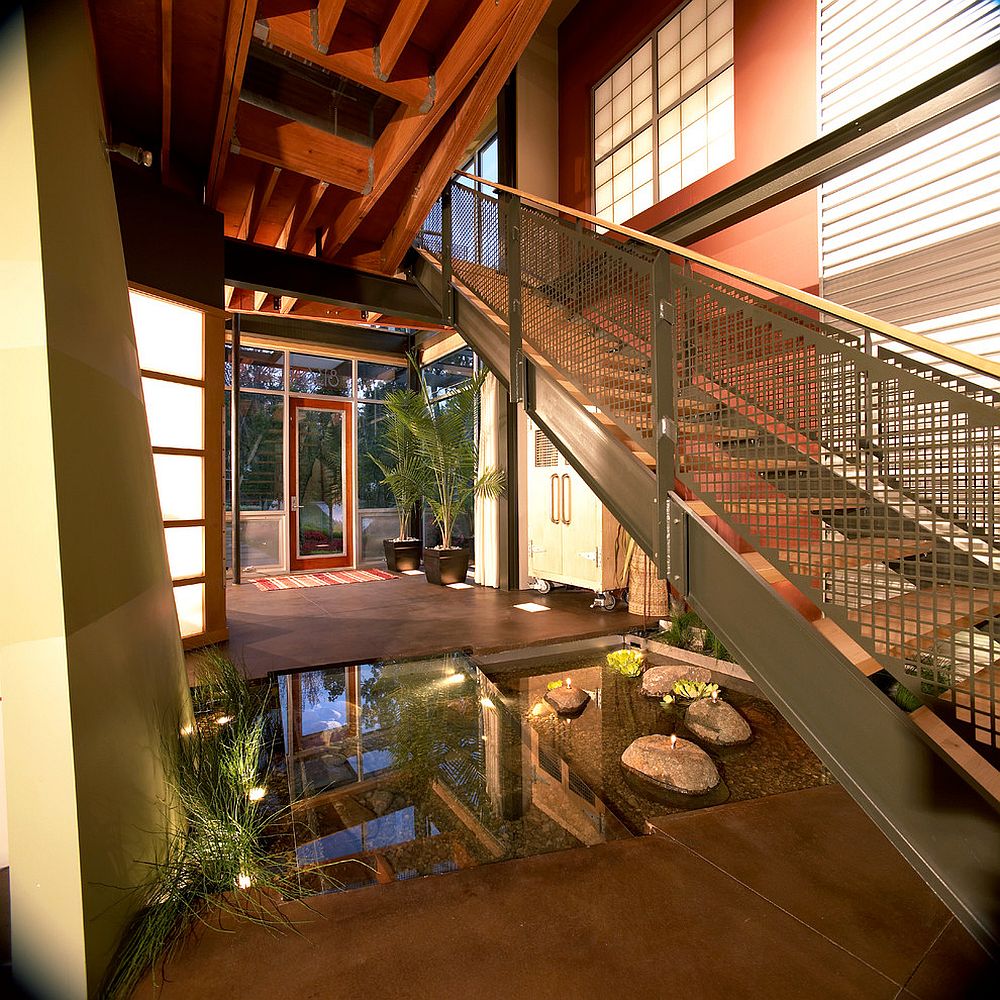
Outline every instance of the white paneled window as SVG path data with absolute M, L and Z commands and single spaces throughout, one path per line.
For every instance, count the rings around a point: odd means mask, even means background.
M 734 158 L 733 43 L 733 0 L 690 0 L 594 89 L 595 212 L 620 224 Z
M 1000 318 L 1000 102 L 993 101 L 823 185 L 820 203 L 821 283 L 825 297 L 989 358 L 1000 357 L 997 323 Z M 1000 37 L 1000 5 L 993 0 L 826 0 L 819 4 L 820 121 L 826 134 L 950 67 Z

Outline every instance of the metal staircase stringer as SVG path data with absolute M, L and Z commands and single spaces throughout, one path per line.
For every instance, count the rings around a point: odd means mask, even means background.
M 995 807 L 950 768 L 908 715 L 883 697 L 871 682 L 748 565 L 744 560 L 681 500 L 671 496 L 671 564 L 683 559 L 683 580 L 686 599 L 745 665 L 755 682 L 920 875 L 984 947 L 996 955 L 1000 950 L 1000 918 L 996 904 L 1000 875 L 1000 825 Z

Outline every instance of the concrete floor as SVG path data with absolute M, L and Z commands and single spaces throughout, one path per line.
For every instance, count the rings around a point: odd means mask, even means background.
M 403 576 L 395 580 L 263 593 L 251 584 L 227 588 L 227 614 L 230 631 L 229 651 L 255 677 L 272 671 L 388 657 L 415 656 L 462 648 L 482 653 L 553 641 L 608 634 L 643 622 L 621 609 L 611 613 L 590 609 L 592 593 L 558 589 L 543 597 L 532 591 L 508 593 L 478 586 L 462 591 L 428 584 L 423 576 Z M 540 603 L 552 609 L 538 614 L 517 610 L 513 605 L 527 602 Z
M 312 899 L 312 911 L 295 904 L 285 908 L 300 932 L 275 935 L 253 924 L 224 922 L 230 933 L 202 930 L 169 965 L 162 990 L 143 983 L 136 997 L 331 1000 L 350 998 L 445 1000 L 550 1000 L 613 998 L 848 998 L 940 1000 L 993 995 L 994 974 L 979 948 L 841 789 L 824 787 L 674 816 L 659 822 L 655 835 Z

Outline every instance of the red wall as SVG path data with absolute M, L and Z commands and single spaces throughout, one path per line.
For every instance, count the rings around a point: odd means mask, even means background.
M 735 159 L 637 216 L 629 225 L 646 230 L 816 138 L 816 0 L 734 0 Z M 678 0 L 581 0 L 559 28 L 559 166 L 560 202 L 581 210 L 593 212 L 591 88 L 679 5 Z M 808 193 L 694 245 L 700 252 L 812 291 L 818 286 L 816 193 Z

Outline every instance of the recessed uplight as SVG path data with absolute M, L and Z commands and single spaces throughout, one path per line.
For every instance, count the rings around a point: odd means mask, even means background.
M 256 786 L 248 790 L 248 798 L 254 802 L 262 800 L 265 796 L 266 792 L 265 788 L 260 786 Z
M 237 883 L 237 887 L 240 889 L 249 889 L 252 884 L 251 878 L 247 875 L 242 873 L 238 876 Z
M 528 602 L 514 605 L 515 608 L 524 611 L 531 613 L 543 612 L 551 610 L 549 607 L 533 602 Z
M 482 697 L 480 700 L 482 707 L 487 709 L 491 709 L 495 708 L 494 702 L 488 697 Z
M 451 589 L 472 589 L 472 585 L 462 582 L 459 582 L 446 585 Z
M 402 571 L 403 575 L 424 575 L 424 571 L 417 569 L 408 570 Z

